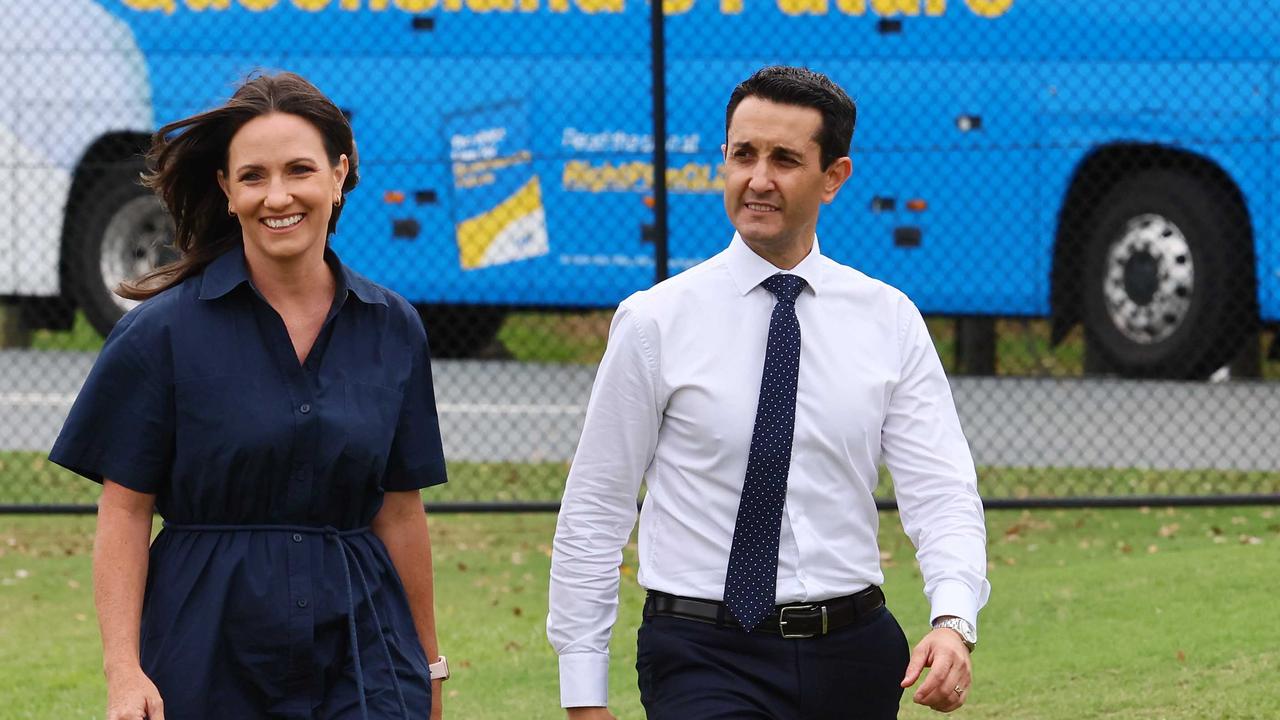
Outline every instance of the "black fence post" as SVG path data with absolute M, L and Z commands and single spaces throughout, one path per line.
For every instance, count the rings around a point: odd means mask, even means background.
M 652 105 L 653 119 L 653 188 L 655 284 L 664 280 L 669 276 L 667 191 L 666 174 L 667 166 L 665 92 L 665 71 L 664 0 L 650 0 L 651 38 Z

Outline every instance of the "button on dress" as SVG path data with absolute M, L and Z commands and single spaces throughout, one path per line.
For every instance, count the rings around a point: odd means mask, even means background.
M 283 321 L 251 283 L 239 244 L 197 274 L 141 304 L 116 324 L 86 381 L 50 454 L 51 460 L 100 483 L 106 478 L 138 492 L 154 494 L 165 526 L 151 546 L 140 635 L 142 668 L 160 689 L 168 718 L 424 718 L 430 709 L 429 670 L 400 579 L 382 542 L 368 529 L 387 491 L 414 490 L 446 481 L 426 335 L 416 312 L 406 301 L 349 270 L 330 250 L 325 254 L 338 286 L 328 316 L 305 362 L 299 363 Z

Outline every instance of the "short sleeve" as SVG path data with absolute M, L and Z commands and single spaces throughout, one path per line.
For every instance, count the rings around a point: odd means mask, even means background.
M 101 484 L 105 477 L 137 492 L 156 494 L 168 476 L 172 460 L 174 409 L 171 376 L 160 359 L 166 357 L 154 332 L 149 333 L 138 326 L 136 313 L 118 322 L 104 345 L 75 401 L 49 456 L 51 461 Z
M 388 460 L 386 477 L 383 484 L 384 490 L 391 491 L 413 490 L 444 483 L 447 478 L 431 373 L 430 355 L 425 330 L 416 315 L 407 323 L 411 358 L 411 369 L 404 391 L 403 402 Z

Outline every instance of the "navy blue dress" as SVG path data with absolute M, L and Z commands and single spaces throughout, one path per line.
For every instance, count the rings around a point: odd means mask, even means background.
M 429 671 L 401 582 L 381 541 L 368 529 L 387 491 L 414 490 L 446 481 L 425 331 L 409 303 L 346 268 L 331 251 L 325 255 L 338 284 L 333 305 L 305 363 L 299 364 L 284 323 L 251 282 L 239 245 L 190 278 L 138 306 L 119 322 L 107 340 L 49 456 L 53 461 L 95 481 L 109 479 L 138 492 L 154 494 L 165 526 L 151 547 L 140 636 L 142 668 L 159 688 L 170 720 L 206 718 L 426 718 L 430 707 Z

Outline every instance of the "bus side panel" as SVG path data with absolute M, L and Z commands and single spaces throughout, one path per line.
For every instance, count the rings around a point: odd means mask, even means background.
M 416 81 L 426 70 L 421 59 L 360 58 L 337 64 L 325 59 L 299 58 L 289 65 L 313 79 L 341 105 L 353 109 L 353 125 L 364 160 L 361 184 L 351 196 L 335 246 L 352 265 L 417 302 L 486 303 L 569 306 L 609 306 L 653 281 L 652 246 L 641 241 L 641 226 L 652 217 L 643 200 L 651 186 L 648 68 L 641 60 L 610 62 L 606 80 L 597 66 L 571 57 L 439 59 L 430 60 L 431 81 Z M 544 241 L 493 253 L 478 247 L 520 218 L 545 227 Z

